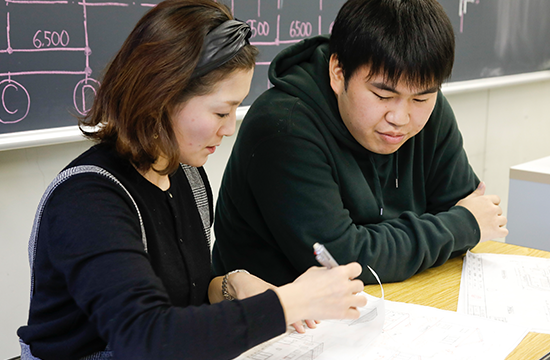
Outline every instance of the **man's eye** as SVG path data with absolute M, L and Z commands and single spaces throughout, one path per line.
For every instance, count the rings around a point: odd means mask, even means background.
M 372 93 L 374 94 L 381 100 L 387 100 L 391 98 L 392 97 L 384 97 L 374 92 Z
M 221 118 L 225 118 L 226 117 L 230 115 L 227 113 L 217 113 L 216 115 Z

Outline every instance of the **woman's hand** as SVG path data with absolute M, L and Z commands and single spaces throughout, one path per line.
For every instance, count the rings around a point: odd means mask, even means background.
M 231 274 L 228 278 L 228 290 L 232 296 L 233 296 L 237 299 L 243 299 L 260 294 L 269 289 L 275 290 L 277 287 L 251 274 L 242 272 L 240 273 Z M 300 320 L 291 324 L 298 333 L 305 333 L 304 321 L 307 327 L 313 329 L 320 322 L 316 320 Z
M 233 274 L 229 275 L 228 280 L 228 290 L 229 294 L 235 298 L 240 300 L 260 294 L 264 292 L 269 289 L 275 289 L 275 286 L 265 281 L 254 275 L 244 272 L 238 272 Z
M 228 276 L 227 287 L 227 291 L 233 298 L 241 300 L 264 292 L 269 289 L 275 289 L 275 286 L 251 274 L 244 272 L 236 272 Z M 222 291 L 222 284 L 224 276 L 220 276 L 213 279 L 210 284 L 208 293 L 210 302 L 213 304 L 225 300 Z
M 237 272 L 228 276 L 228 280 L 227 289 L 230 295 L 237 299 L 243 299 L 260 294 L 269 289 L 275 290 L 277 287 L 251 274 L 243 272 Z M 219 276 L 212 280 L 209 286 L 209 299 L 212 304 L 218 302 L 225 300 L 222 291 L 223 276 Z M 292 324 L 292 325 L 298 333 L 305 333 L 305 328 L 301 318 Z M 315 328 L 319 322 L 315 320 L 305 320 L 305 325 L 309 328 Z
M 260 294 L 269 289 L 275 290 L 277 287 L 251 274 L 242 272 L 238 273 L 232 274 L 228 277 L 228 290 L 231 295 L 237 299 L 243 299 Z M 301 318 L 299 321 L 293 323 L 292 325 L 298 333 L 305 333 L 305 328 Z M 305 320 L 305 325 L 309 328 L 315 328 L 318 321 L 314 320 Z
M 299 321 L 292 324 L 291 324 L 298 333 L 305 333 L 305 330 L 304 323 L 308 328 L 313 329 L 317 327 L 315 326 L 321 322 L 317 320 L 302 320 L 304 321 Z
M 309 269 L 292 283 L 283 286 L 279 288 L 251 274 L 240 272 L 234 273 L 228 276 L 227 289 L 230 295 L 237 299 L 243 299 L 260 294 L 269 289 L 276 290 L 283 307 L 287 324 L 291 324 L 300 334 L 306 331 L 302 319 L 356 319 L 360 315 L 357 307 L 366 306 L 366 298 L 353 295 L 362 291 L 364 286 L 361 280 L 353 280 L 360 275 L 362 268 L 358 263 L 352 263 L 344 266 L 339 266 L 330 270 L 322 267 L 313 267 Z M 211 281 L 209 289 L 209 298 L 212 303 L 224 300 L 221 288 L 223 277 L 219 276 Z M 319 320 L 304 320 L 308 328 L 315 328 Z
M 303 319 L 357 319 L 360 315 L 358 308 L 366 305 L 366 297 L 354 296 L 365 288 L 361 280 L 353 280 L 360 275 L 362 268 L 358 263 L 350 263 L 350 264 L 329 269 L 318 267 L 313 267 L 309 269 L 292 283 L 276 289 L 284 310 L 287 324 L 292 324 Z

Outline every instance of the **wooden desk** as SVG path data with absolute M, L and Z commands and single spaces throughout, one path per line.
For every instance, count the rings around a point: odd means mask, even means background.
M 429 306 L 445 310 L 457 311 L 460 281 L 463 261 L 461 256 L 450 260 L 441 266 L 429 269 L 403 282 L 383 284 L 385 295 L 385 299 L 395 301 Z M 518 346 L 506 359 L 513 360 L 537 360 L 550 351 L 550 334 L 543 334 L 530 332 Z M 471 251 L 475 253 L 488 253 L 532 256 L 550 258 L 550 252 L 543 251 L 494 241 L 482 242 Z M 365 285 L 365 291 L 374 296 L 381 297 L 381 291 L 378 285 Z

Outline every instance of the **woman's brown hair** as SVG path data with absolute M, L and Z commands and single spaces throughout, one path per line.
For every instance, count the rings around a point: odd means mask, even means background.
M 254 67 L 257 49 L 247 44 L 230 60 L 216 69 L 200 77 L 191 77 L 199 59 L 205 36 L 212 29 L 233 18 L 228 8 L 211 0 L 168 0 L 160 3 L 146 14 L 137 24 L 107 69 L 90 111 L 80 122 L 80 127 L 85 136 L 96 141 L 113 145 L 119 154 L 129 160 L 139 169 L 145 171 L 149 170 L 161 154 L 169 160 L 165 169 L 154 169 L 163 175 L 174 172 L 179 164 L 179 147 L 172 128 L 171 116 L 178 105 L 195 96 L 208 94 L 217 83 L 236 70 L 250 69 Z M 94 127 L 92 132 L 83 127 Z

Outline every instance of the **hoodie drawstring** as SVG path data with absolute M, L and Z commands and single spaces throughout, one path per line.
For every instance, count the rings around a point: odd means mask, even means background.
M 399 172 L 398 163 L 398 159 L 397 150 L 394 154 L 395 164 L 395 172 L 396 176 L 395 181 L 396 189 L 398 189 L 399 185 Z
M 380 216 L 383 216 L 384 206 L 382 190 L 380 180 L 375 162 L 373 156 L 370 156 L 369 159 L 373 170 L 374 186 L 374 193 L 377 204 L 380 210 Z M 395 172 L 395 188 L 398 189 L 399 187 L 399 173 L 398 160 L 397 151 L 392 155 L 394 156 Z
M 377 169 L 373 156 L 370 156 L 370 161 L 373 171 L 374 177 L 373 175 L 374 181 L 375 193 L 375 197 L 380 210 L 380 216 L 383 216 L 383 210 L 384 206 L 382 193 L 380 181 Z

